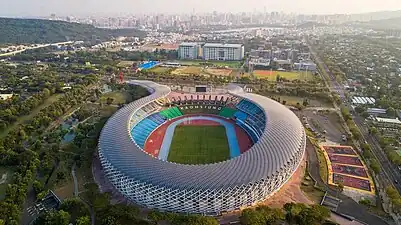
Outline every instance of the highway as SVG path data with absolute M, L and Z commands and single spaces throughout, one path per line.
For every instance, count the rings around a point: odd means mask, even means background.
M 30 47 L 23 49 L 11 52 L 4 53 L 0 54 L 0 57 L 5 56 L 10 56 L 21 53 L 27 50 L 37 49 L 40 48 L 47 47 L 53 45 L 60 45 L 71 44 L 74 42 L 70 41 L 65 42 L 52 43 L 46 44 L 41 44 L 37 46 L 33 47 Z
M 385 153 L 381 148 L 376 138 L 369 134 L 368 128 L 364 121 L 365 119 L 356 114 L 356 113 L 349 104 L 346 104 L 348 101 L 345 96 L 345 91 L 343 85 L 339 84 L 334 76 L 325 64 L 312 48 L 310 45 L 310 50 L 316 63 L 320 64 L 328 75 L 330 79 L 327 82 L 331 90 L 339 94 L 341 101 L 345 103 L 346 106 L 352 115 L 354 122 L 361 132 L 364 141 L 369 144 L 375 157 L 376 157 L 381 166 L 382 169 L 378 177 L 384 187 L 393 186 L 401 193 L 401 185 L 400 172 L 397 167 L 388 159 Z M 323 75 L 321 76 L 325 79 Z

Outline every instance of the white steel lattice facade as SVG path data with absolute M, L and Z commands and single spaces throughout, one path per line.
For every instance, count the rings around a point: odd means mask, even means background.
M 224 162 L 207 165 L 184 165 L 166 162 L 153 158 L 142 151 L 129 137 L 129 120 L 138 109 L 150 102 L 169 93 L 169 89 L 164 86 L 145 81 L 136 81 L 132 83 L 148 87 L 153 92 L 150 96 L 139 100 L 122 109 L 109 119 L 102 132 L 99 142 L 99 156 L 106 175 L 110 181 L 126 198 L 140 205 L 165 211 L 207 214 L 219 214 L 226 211 L 235 210 L 264 200 L 278 190 L 290 178 L 301 162 L 305 149 L 306 138 L 302 125 L 296 116 L 283 106 L 264 97 L 252 94 L 244 93 L 242 89 L 237 86 L 228 86 L 228 93 L 234 96 L 244 98 L 259 105 L 265 112 L 267 120 L 265 132 L 257 143 L 247 152 L 233 159 Z

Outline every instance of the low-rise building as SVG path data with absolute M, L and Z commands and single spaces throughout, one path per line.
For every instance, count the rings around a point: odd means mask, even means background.
M 294 70 L 299 70 L 316 71 L 317 69 L 316 64 L 312 62 L 302 62 L 298 63 L 294 63 Z
M 386 109 L 374 108 L 367 108 L 366 112 L 370 115 L 375 116 L 381 115 L 385 115 L 387 114 L 387 110 Z
M 395 134 L 399 134 L 401 130 L 401 121 L 397 118 L 394 119 L 390 118 L 386 118 L 376 117 L 373 121 L 375 127 L 381 130 L 384 136 L 392 136 Z

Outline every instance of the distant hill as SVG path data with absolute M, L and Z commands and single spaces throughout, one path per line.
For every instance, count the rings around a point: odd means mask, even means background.
M 146 35 L 145 32 L 133 29 L 107 29 L 97 28 L 91 25 L 59 21 L 55 21 L 36 19 L 24 19 L 4 18 L 0 18 L 0 43 L 50 43 L 68 41 L 76 40 L 89 41 L 98 39 L 101 40 L 107 40 L 112 37 L 125 36 L 133 36 L 142 37 Z
M 401 10 L 396 10 L 398 11 L 382 11 L 363 13 L 357 14 L 353 14 L 349 15 L 349 17 L 351 20 L 360 21 L 369 21 L 380 20 L 384 20 L 388 19 L 401 17 Z
M 387 19 L 379 20 L 373 20 L 373 21 L 357 23 L 356 25 L 361 26 L 367 28 L 383 30 L 401 30 L 401 15 L 400 17 Z

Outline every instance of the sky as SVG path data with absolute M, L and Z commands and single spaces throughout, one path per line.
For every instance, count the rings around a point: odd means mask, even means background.
M 347 13 L 358 13 L 388 10 L 401 10 L 401 0 L 110 0 L 10 0 L 0 0 L 0 16 L 26 17 L 29 16 L 48 16 L 53 13 L 60 16 L 75 15 L 87 16 L 90 15 L 106 15 L 137 14 L 168 13 L 182 13 L 195 11 L 199 13 L 216 11 L 221 12 L 249 12 L 256 11 L 263 12 L 266 7 L 266 12 L 276 11 L 289 13 L 294 12 L 306 14 L 324 14 Z

